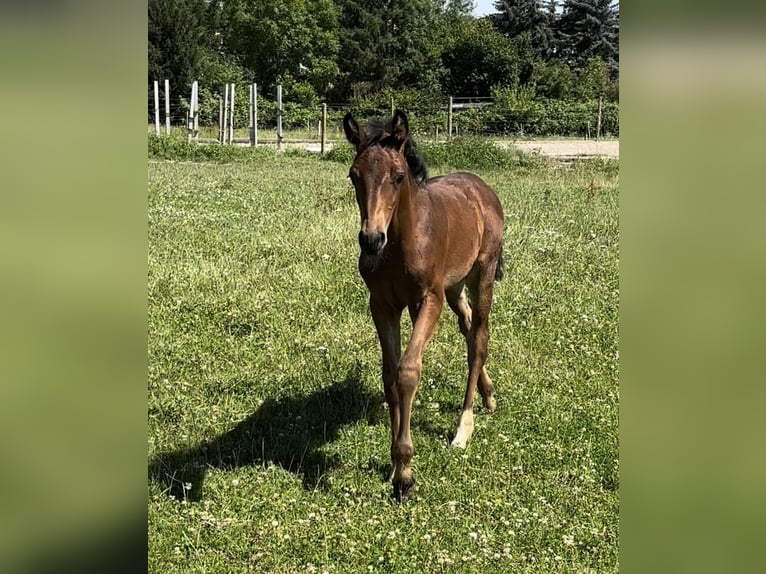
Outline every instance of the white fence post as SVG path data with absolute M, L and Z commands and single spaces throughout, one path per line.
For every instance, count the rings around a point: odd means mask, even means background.
M 327 104 L 323 102 L 322 107 L 321 124 L 321 134 L 320 153 L 324 154 L 326 150 L 327 128 Z
M 192 118 L 192 123 L 193 137 L 195 141 L 198 139 L 199 131 L 199 88 L 198 83 L 195 79 L 192 86 L 193 90 Z
M 154 98 L 154 105 L 155 127 L 155 132 L 158 136 L 160 133 L 160 117 L 159 94 L 159 85 L 157 80 L 153 80 Z
M 596 141 L 600 140 L 601 133 L 602 113 L 602 104 L 603 96 L 600 95 L 598 101 L 597 121 L 596 126 Z
M 229 114 L 230 112 L 229 125 L 229 143 L 234 145 L 234 115 L 235 93 L 235 84 L 231 82 L 230 87 L 230 107 Z
M 254 138 L 254 145 L 257 146 L 258 144 L 258 121 L 257 88 L 257 84 L 253 82 L 253 94 L 254 104 L 253 108 Z
M 169 135 L 171 130 L 170 107 L 170 93 L 169 80 L 165 79 L 164 83 L 165 91 L 165 122 L 166 134 Z
M 277 150 L 280 151 L 282 150 L 282 138 L 283 140 L 282 131 L 282 86 L 280 83 L 277 87 Z
M 249 120 L 249 130 L 248 134 L 249 138 L 249 143 L 251 147 L 255 145 L 254 141 L 255 137 L 254 130 L 255 130 L 254 123 L 254 91 L 255 85 L 250 83 L 249 90 L 249 112 L 248 116 Z
M 229 102 L 229 85 L 230 84 L 226 83 L 224 89 L 224 112 L 223 117 L 223 134 L 222 143 L 226 145 L 228 138 L 228 124 L 229 108 L 228 110 Z
M 225 143 L 224 142 L 224 105 L 222 97 L 219 94 L 219 123 L 218 138 L 221 144 Z

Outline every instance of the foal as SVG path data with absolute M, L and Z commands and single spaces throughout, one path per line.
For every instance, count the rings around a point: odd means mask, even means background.
M 382 349 L 382 374 L 385 396 L 390 409 L 393 495 L 399 500 L 407 497 L 414 483 L 410 464 L 414 451 L 410 435 L 410 423 L 413 401 L 419 382 L 424 351 L 435 330 L 445 299 L 457 316 L 460 330 L 467 342 L 469 374 L 463 405 L 452 446 L 464 449 L 473 432 L 473 403 L 477 385 L 485 407 L 492 413 L 496 407 L 493 385 L 484 369 L 488 343 L 488 318 L 492 302 L 493 282 L 503 277 L 502 249 L 503 213 L 499 200 L 491 188 L 475 175 L 460 172 L 427 180 L 426 170 L 410 137 L 407 116 L 398 110 L 386 124 L 372 122 L 365 131 L 348 113 L 343 121 L 346 138 L 357 150 L 349 175 L 355 189 L 361 218 L 359 270 L 370 292 L 370 308 Z M 400 320 L 405 306 L 413 323 L 412 336 L 402 357 L 401 353 Z M 468 292 L 472 307 L 465 296 L 464 286 Z

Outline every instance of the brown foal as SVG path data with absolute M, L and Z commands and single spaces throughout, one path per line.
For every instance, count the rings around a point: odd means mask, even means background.
M 382 377 L 391 420 L 392 481 L 395 499 L 401 500 L 409 495 L 414 482 L 410 465 L 414 451 L 409 429 L 413 402 L 419 383 L 424 351 L 435 330 L 445 300 L 457 316 L 460 330 L 467 342 L 469 375 L 463 405 L 452 446 L 464 449 L 473 432 L 473 404 L 477 385 L 485 406 L 491 413 L 496 407 L 493 384 L 484 369 L 489 338 L 488 323 L 493 294 L 493 282 L 503 276 L 502 244 L 503 230 L 503 211 L 495 192 L 477 176 L 467 173 L 457 173 L 430 179 L 410 137 L 407 116 L 398 109 L 387 123 L 371 123 L 365 131 L 348 113 L 343 121 L 346 138 L 357 150 L 349 175 L 355 188 L 361 218 L 359 270 L 370 292 L 370 308 L 382 349 Z M 406 306 L 413 323 L 412 335 L 403 356 L 401 352 L 400 318 Z

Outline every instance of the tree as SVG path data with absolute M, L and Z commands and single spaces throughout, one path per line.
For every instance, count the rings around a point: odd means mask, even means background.
M 553 60 L 549 62 L 539 62 L 534 66 L 533 79 L 535 87 L 535 92 L 537 97 L 555 100 L 565 100 L 569 98 L 572 91 L 575 80 L 574 75 L 570 69 L 563 61 Z
M 206 0 L 148 0 L 148 63 L 149 81 L 168 79 L 175 90 L 190 88 L 193 80 L 198 79 L 210 57 L 210 31 L 205 24 L 206 8 Z
M 555 2 L 542 2 L 538 0 L 496 0 L 495 8 L 499 12 L 490 16 L 492 22 L 496 29 L 509 38 L 513 39 L 523 34 L 527 34 L 536 56 L 547 61 L 555 54 L 556 44 L 554 35 L 555 9 Z
M 561 37 L 561 56 L 574 70 L 581 70 L 592 59 L 598 57 L 605 62 L 611 78 L 616 78 L 619 72 L 619 4 L 613 0 L 564 0 L 563 13 L 557 26 Z
M 221 0 L 222 37 L 225 49 L 235 57 L 238 64 L 245 68 L 255 81 L 267 89 L 273 89 L 279 82 L 288 86 L 299 83 L 310 87 L 321 97 L 331 88 L 338 71 L 336 60 L 338 52 L 338 19 L 336 5 L 330 0 Z
M 471 16 L 475 5 L 474 0 L 448 0 L 441 2 L 437 0 L 435 3 L 436 7 L 444 14 L 452 16 Z
M 576 97 L 581 100 L 595 100 L 608 94 L 610 86 L 609 74 L 606 63 L 599 57 L 595 57 L 588 61 L 584 67 L 580 70 L 575 87 Z
M 383 4 L 374 0 L 336 0 L 340 16 L 338 65 L 339 71 L 331 97 L 340 100 L 346 100 L 362 85 L 368 90 L 381 88 L 388 74 L 386 68 L 387 61 L 382 57 L 387 34 Z
M 521 66 L 516 49 L 506 38 L 497 32 L 487 20 L 466 19 L 463 26 L 457 30 L 442 54 L 442 62 L 445 69 L 444 90 L 450 94 L 464 96 L 489 96 L 494 86 L 511 86 L 518 84 Z
M 336 89 L 332 95 L 339 99 L 345 99 L 360 92 L 379 91 L 387 87 L 397 88 L 412 87 L 427 89 L 437 87 L 440 77 L 441 31 L 437 3 L 433 0 L 336 0 L 340 13 L 340 49 L 338 63 L 340 72 Z
M 442 47 L 438 37 L 439 32 L 437 19 L 438 13 L 435 3 L 431 0 L 389 0 L 387 14 L 390 33 L 386 54 L 391 63 L 389 67 L 393 75 L 391 84 L 397 87 L 412 87 L 427 89 L 438 84 L 440 58 Z

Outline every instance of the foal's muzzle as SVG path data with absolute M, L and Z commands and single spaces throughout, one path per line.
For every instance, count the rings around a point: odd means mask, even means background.
M 359 236 L 359 242 L 363 253 L 367 255 L 378 255 L 383 248 L 386 242 L 386 235 L 382 232 L 365 233 L 360 231 Z

